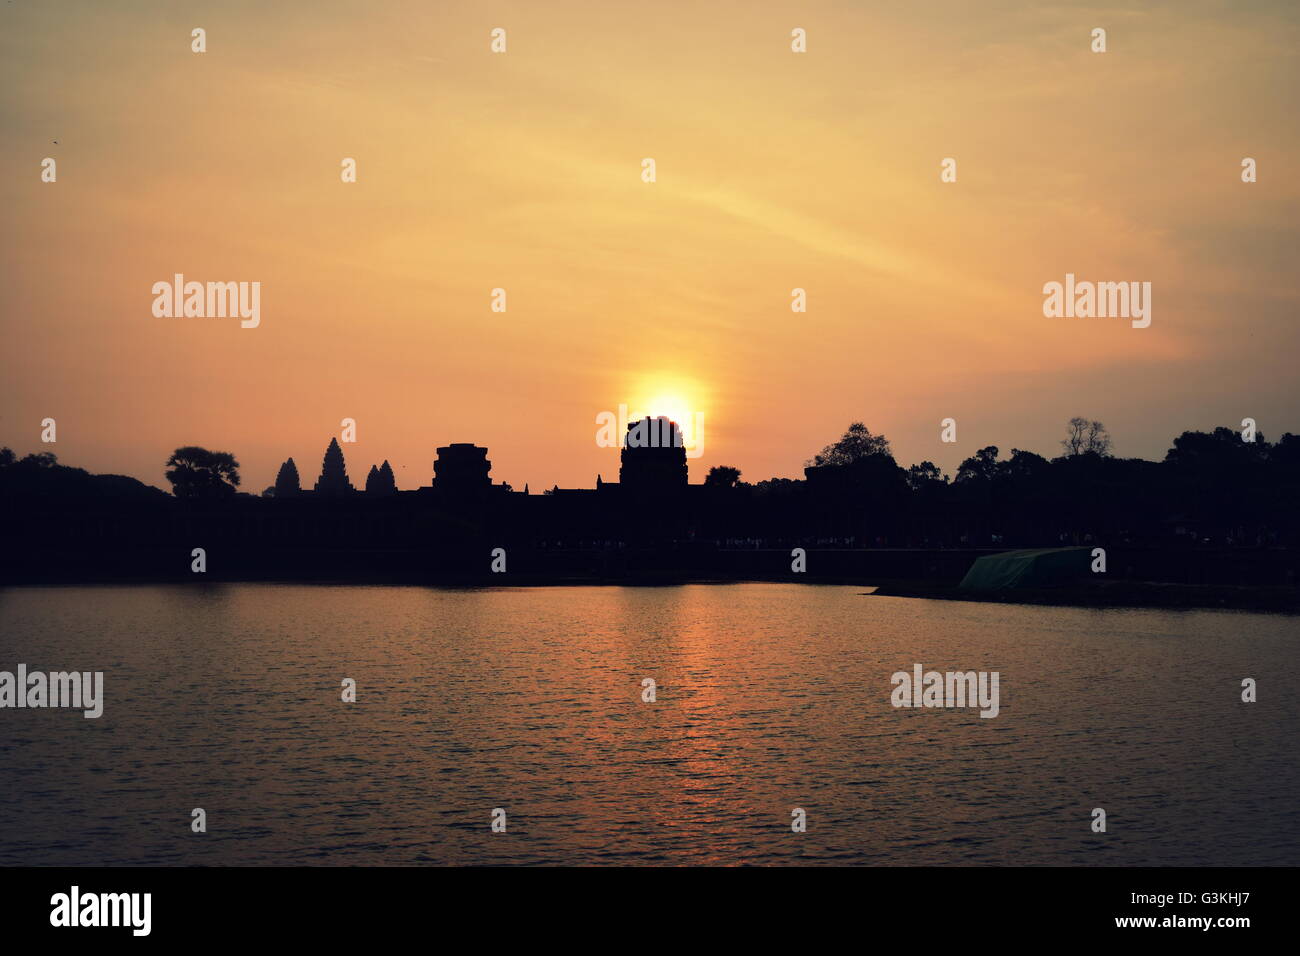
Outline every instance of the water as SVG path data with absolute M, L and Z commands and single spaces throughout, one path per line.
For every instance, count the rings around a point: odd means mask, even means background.
M 468 590 L 260 585 L 14 589 L 0 590 L 0 668 L 104 670 L 106 709 L 98 721 L 69 710 L 0 710 L 0 864 L 445 864 L 449 863 L 896 864 L 1294 864 L 1300 861 L 1300 677 L 1295 666 L 1300 620 L 1281 616 L 1220 612 L 1102 611 L 865 597 L 863 588 L 763 583 L 720 586 Z M 974 710 L 902 710 L 890 706 L 890 675 L 918 662 L 935 669 L 998 670 L 1002 713 L 985 720 Z M 1240 680 L 1258 680 L 1259 703 L 1240 702 Z M 1108 811 L 1108 833 L 1089 831 L 1093 807 Z M 194 807 L 207 811 L 208 833 L 189 831 Z M 644 677 L 657 681 L 657 704 L 640 701 Z M 344 677 L 357 681 L 357 703 L 339 700 Z M 506 810 L 507 833 L 491 833 L 490 813 Z M 789 829 L 795 807 L 807 812 L 807 833 Z

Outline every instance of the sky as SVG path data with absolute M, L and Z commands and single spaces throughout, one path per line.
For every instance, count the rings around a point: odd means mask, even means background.
M 536 490 L 617 480 L 618 452 L 596 441 L 602 411 L 704 416 L 691 481 L 719 463 L 739 467 L 745 480 L 801 476 L 804 462 L 856 420 L 888 437 L 901 465 L 930 459 L 949 472 L 985 444 L 1055 455 L 1072 415 L 1104 421 L 1119 455 L 1161 459 L 1177 433 L 1255 419 L 1266 438 L 1300 430 L 1298 391 L 1300 6 L 1287 2 L 1018 3 L 986 2 L 379 2 L 14 2 L 0 6 L 0 445 L 163 486 L 168 453 L 191 443 L 234 453 L 254 494 L 291 455 L 308 485 L 344 418 L 356 420 L 356 443 L 343 445 L 353 483 L 387 458 L 402 489 L 430 484 L 436 447 L 460 440 L 488 446 L 493 479 Z M 1082 280 L 1151 282 L 1152 324 L 1137 330 L 1125 318 L 1044 317 L 1043 286 L 1070 273 Z M 153 286 L 181 272 L 188 280 L 261 282 L 259 327 L 228 318 L 155 317 Z M 1241 182 L 1242 158 L 1256 159 L 1258 182 Z M 956 419 L 957 442 L 940 441 L 942 419 Z M 957 181 L 941 183 L 940 162 L 956 159 Z M 57 421 L 57 442 L 40 442 L 44 418 Z M 206 30 L 206 53 L 191 52 L 193 28 Z M 493 28 L 506 30 L 506 52 L 491 52 Z M 806 30 L 806 53 L 791 51 L 793 29 Z M 791 311 L 794 288 L 806 290 L 807 312 Z M 1096 27 L 1106 29 L 1106 53 L 1091 52 Z M 44 158 L 56 160 L 56 182 L 41 181 Z M 356 183 L 339 175 L 346 157 L 356 159 Z M 655 160 L 655 182 L 642 181 L 642 159 Z M 491 310 L 496 288 L 506 289 L 506 312 Z

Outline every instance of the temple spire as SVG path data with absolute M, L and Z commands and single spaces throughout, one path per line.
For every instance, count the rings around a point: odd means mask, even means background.
M 321 475 L 315 486 L 315 491 L 320 494 L 342 496 L 354 490 L 347 476 L 344 457 L 337 439 L 332 439 L 324 455 Z

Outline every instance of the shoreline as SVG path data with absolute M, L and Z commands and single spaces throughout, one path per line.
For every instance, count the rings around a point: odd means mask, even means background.
M 1052 588 L 991 591 L 964 590 L 951 586 L 911 583 L 898 583 L 879 586 L 870 596 L 876 596 L 989 603 L 1109 609 L 1217 610 L 1291 614 L 1300 614 L 1300 589 L 1283 586 L 1194 585 L 1162 582 L 1119 581 Z
M 86 574 L 80 575 L 19 575 L 0 580 L 0 592 L 12 588 L 137 587 L 176 585 L 207 587 L 242 584 L 330 587 L 420 587 L 465 590 L 508 588 L 585 587 L 676 587 L 688 585 L 723 586 L 750 583 L 772 583 L 869 588 L 863 596 L 984 603 L 1112 609 L 1218 610 L 1300 614 L 1300 588 L 1284 586 L 1240 586 L 1131 581 L 1097 582 L 1064 587 L 991 591 L 963 590 L 954 585 L 912 580 L 865 580 L 859 575 L 744 575 L 661 573 L 641 573 L 624 575 L 519 573 L 466 575 L 363 573 L 353 570 L 343 573 L 286 575 L 277 573 L 203 576 Z

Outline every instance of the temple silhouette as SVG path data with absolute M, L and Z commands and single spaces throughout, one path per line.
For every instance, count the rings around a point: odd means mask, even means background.
M 275 484 L 262 495 L 276 500 L 343 499 L 356 494 L 374 497 L 416 496 L 427 502 L 454 502 L 458 504 L 480 504 L 487 501 L 501 502 L 509 496 L 532 497 L 527 489 L 518 493 L 505 483 L 493 484 L 488 449 L 468 442 L 437 447 L 431 484 L 409 491 L 398 491 L 390 464 L 385 460 L 381 466 L 372 465 L 363 490 L 355 488 L 348 477 L 345 456 L 337 439 L 332 438 L 323 456 L 321 472 L 311 490 L 301 489 L 298 469 L 292 457 L 280 466 Z M 627 424 L 628 433 L 620 451 L 619 482 L 606 482 L 598 475 L 594 489 L 552 489 L 544 494 L 569 501 L 599 498 L 607 503 L 623 495 L 659 497 L 680 497 L 690 493 L 687 457 L 679 426 L 666 417 L 647 418 Z
M 89 474 L 41 453 L 21 459 L 0 449 L 0 523 L 7 545 L 0 553 L 0 581 L 191 580 L 190 556 L 196 547 L 206 554 L 207 580 L 458 581 L 508 583 L 490 569 L 489 555 L 501 548 L 512 582 L 752 580 L 958 583 L 981 555 L 1023 548 L 1106 548 L 1115 578 L 1239 588 L 1285 588 L 1293 601 L 1300 558 L 1300 435 L 1249 442 L 1229 429 L 1181 434 L 1162 462 L 1110 457 L 1107 442 L 1090 447 L 1077 429 L 1055 460 L 1017 449 L 1004 460 L 995 446 L 975 451 L 951 480 L 929 461 L 905 469 L 895 462 L 887 441 L 858 423 L 804 467 L 802 478 L 744 483 L 737 469 L 718 466 L 693 483 L 680 428 L 665 417 L 629 423 L 620 448 L 617 482 L 597 475 L 591 488 L 518 489 L 493 479 L 489 448 L 462 441 L 436 447 L 426 485 L 399 491 L 389 462 L 369 464 L 364 481 L 354 481 L 340 441 L 331 438 L 314 478 L 289 457 L 260 496 L 241 492 L 235 456 L 194 446 L 179 447 L 168 462 L 172 495 L 128 477 Z M 795 548 L 807 551 L 806 570 L 793 577 L 791 555 Z

